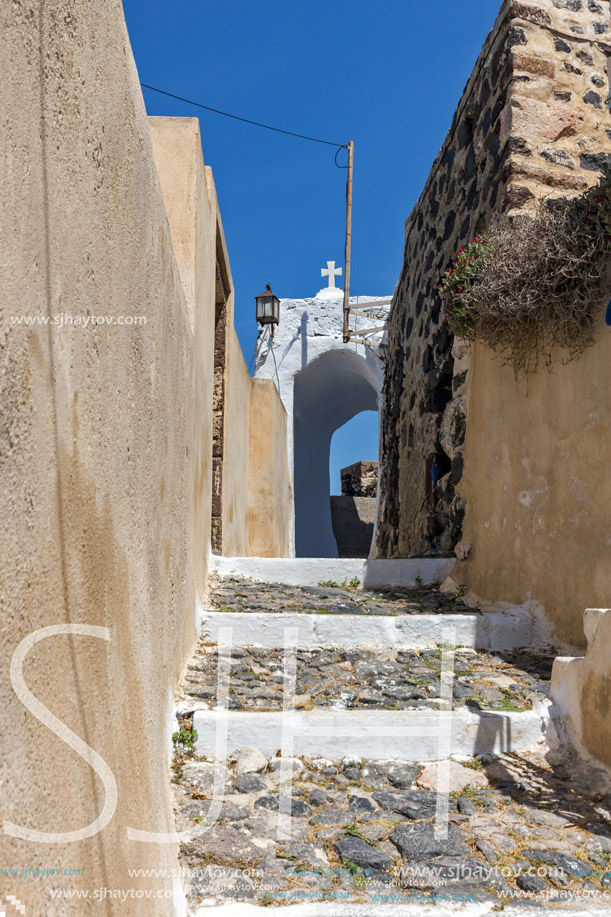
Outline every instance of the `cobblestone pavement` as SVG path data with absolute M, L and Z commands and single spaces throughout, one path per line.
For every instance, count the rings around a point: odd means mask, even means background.
M 317 900 L 364 902 L 464 901 L 467 914 L 469 902 L 490 898 L 499 905 L 522 896 L 554 907 L 587 901 L 610 908 L 603 897 L 611 887 L 611 797 L 590 797 L 586 789 L 574 786 L 570 774 L 560 768 L 552 769 L 541 754 L 451 762 L 448 836 L 435 837 L 436 766 L 385 762 L 290 758 L 284 762 L 293 785 L 284 784 L 280 757 L 269 760 L 257 749 L 249 746 L 234 756 L 227 771 L 219 820 L 204 831 L 213 791 L 215 767 L 211 760 L 185 758 L 175 766 L 176 828 L 195 832 L 181 843 L 181 859 L 188 872 L 190 896 L 194 904 L 236 900 L 275 905 Z M 284 816 L 285 838 L 278 838 L 278 813 Z
M 296 587 L 278 584 L 259 583 L 251 580 L 227 577 L 212 581 L 212 599 L 211 610 L 230 612 L 250 611 L 254 612 L 386 615 L 462 613 L 472 614 L 478 610 L 467 606 L 461 598 L 443 593 L 434 586 L 416 586 L 412 587 L 361 590 L 357 579 L 353 584 L 322 583 L 315 587 Z
M 440 704 L 441 648 L 419 650 L 297 650 L 296 708 L 302 711 L 324 706 L 339 709 L 438 709 Z M 533 700 L 548 693 L 552 659 L 536 659 L 522 652 L 493 654 L 457 647 L 454 662 L 454 705 L 494 711 L 517 711 L 531 709 Z M 233 647 L 232 652 L 229 708 L 244 710 L 277 710 L 282 708 L 284 679 L 284 648 Z M 189 667 L 184 685 L 185 697 L 215 706 L 217 690 L 217 651 L 214 645 L 202 643 Z
M 216 647 L 201 641 L 191 661 L 182 689 L 181 731 L 175 738 L 174 781 L 176 828 L 184 833 L 179 855 L 186 870 L 189 901 L 194 908 L 231 901 L 276 906 L 298 902 L 452 904 L 468 915 L 473 904 L 500 909 L 512 899 L 527 899 L 528 908 L 554 909 L 582 905 L 611 912 L 611 795 L 597 794 L 566 765 L 552 764 L 545 746 L 524 753 L 451 760 L 443 793 L 437 794 L 438 765 L 343 758 L 339 740 L 337 760 L 270 757 L 248 745 L 216 769 L 213 759 L 194 756 L 191 710 L 216 705 Z M 435 708 L 439 703 L 441 649 L 387 649 L 382 647 L 297 650 L 296 708 Z M 214 605 L 225 610 L 321 613 L 407 614 L 467 610 L 432 588 L 363 592 L 331 586 L 309 589 L 224 580 L 215 587 Z M 485 653 L 458 646 L 455 651 L 454 705 L 505 711 L 529 709 L 537 696 L 548 694 L 551 661 L 520 652 Z M 284 679 L 283 649 L 231 648 L 231 707 L 245 711 L 280 709 Z M 436 832 L 438 801 L 449 810 L 446 834 Z

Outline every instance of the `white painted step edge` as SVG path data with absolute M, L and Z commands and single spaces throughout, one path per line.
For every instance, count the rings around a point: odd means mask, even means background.
M 431 647 L 442 642 L 442 631 L 449 627 L 454 629 L 453 641 L 456 645 L 494 651 L 531 646 L 533 642 L 533 619 L 521 610 L 498 612 L 426 615 L 349 615 L 310 613 L 222 612 L 202 611 L 200 618 L 201 635 L 213 642 L 218 642 L 220 629 L 230 629 L 234 646 L 284 647 L 287 628 L 298 630 L 296 641 L 299 648 L 318 647 L 341 647 L 401 646 L 418 648 Z
M 399 904 L 384 904 L 380 903 L 362 904 L 351 903 L 346 904 L 329 901 L 290 905 L 284 905 L 271 911 L 287 917 L 455 917 L 460 914 L 470 917 L 482 917 L 489 914 L 499 914 L 497 901 L 496 900 L 459 902 L 451 905 Z M 216 906 L 202 906 L 190 912 L 195 917 L 269 917 L 270 908 L 243 902 L 235 902 Z M 581 907 L 563 907 L 559 910 L 553 909 L 553 913 L 558 913 L 559 917 L 588 917 L 608 912 L 608 902 L 600 904 L 592 901 Z M 502 912 L 502 917 L 524 917 L 533 911 L 525 895 L 525 899 L 507 904 Z M 456 895 L 469 894 L 469 886 L 461 889 L 456 887 Z M 387 893 L 392 896 L 392 887 Z
M 492 913 L 499 903 L 491 899 L 490 902 L 468 901 L 469 911 L 465 911 L 465 902 L 458 902 L 452 906 L 445 906 L 409 904 L 344 904 L 330 901 L 282 905 L 272 911 L 288 917 L 455 917 L 457 913 L 467 914 L 471 917 L 482 917 Z M 260 915 L 269 917 L 270 908 L 243 902 L 236 902 L 217 906 L 203 906 L 191 911 L 192 917 L 256 917 Z M 381 890 L 380 895 L 386 894 L 392 899 L 393 889 L 389 888 L 386 892 Z M 466 888 L 462 892 L 458 888 L 455 895 L 468 894 Z M 568 913 L 562 910 L 563 917 Z
M 296 586 L 315 586 L 324 581 L 334 581 L 338 583 L 358 577 L 362 586 L 371 588 L 381 586 L 415 586 L 418 579 L 424 585 L 444 581 L 450 574 L 455 564 L 455 558 L 364 559 L 223 557 L 218 555 L 211 555 L 211 568 L 222 577 L 230 576 L 245 577 L 258 581 Z
M 247 745 L 256 745 L 266 754 L 273 755 L 283 747 L 287 748 L 287 740 L 292 736 L 291 754 L 298 756 L 338 758 L 346 756 L 361 758 L 423 762 L 438 760 L 453 755 L 497 754 L 532 747 L 545 736 L 550 717 L 551 703 L 546 699 L 535 702 L 531 711 L 502 713 L 492 712 L 476 712 L 464 709 L 440 712 L 427 710 L 392 711 L 319 709 L 311 711 L 263 712 L 253 711 L 195 710 L 193 726 L 197 732 L 196 753 L 207 755 L 213 754 L 227 742 L 227 752 L 233 752 Z

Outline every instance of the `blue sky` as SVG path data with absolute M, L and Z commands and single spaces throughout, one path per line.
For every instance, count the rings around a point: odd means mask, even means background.
M 493 0 L 377 0 L 226 0 L 214 3 L 197 0 L 124 0 L 124 10 L 141 81 L 257 121 L 340 143 L 355 141 L 352 294 L 392 294 L 401 266 L 404 221 L 417 198 L 448 129 L 460 95 L 501 3 Z M 214 171 L 236 291 L 236 328 L 249 363 L 256 335 L 253 298 L 269 281 L 279 297 L 311 297 L 322 285 L 320 270 L 328 259 L 343 264 L 345 172 L 334 168 L 334 149 L 244 125 L 145 90 L 144 95 L 149 115 L 199 116 L 205 161 Z M 335 435 L 331 459 L 332 483 L 337 484 L 339 466 L 376 455 L 375 415 L 363 415 Z

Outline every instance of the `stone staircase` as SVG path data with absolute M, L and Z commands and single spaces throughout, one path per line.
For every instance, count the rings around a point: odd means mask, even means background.
M 350 914 L 488 914 L 503 906 L 506 915 L 542 906 L 576 914 L 604 908 L 604 891 L 611 882 L 611 821 L 607 799 L 576 785 L 562 765 L 551 766 L 545 736 L 550 714 L 549 687 L 552 659 L 523 644 L 528 637 L 516 611 L 496 614 L 497 620 L 418 577 L 412 587 L 364 588 L 349 579 L 304 586 L 248 580 L 230 574 L 213 582 L 210 602 L 202 617 L 202 637 L 185 676 L 177 710 L 180 733 L 175 744 L 174 791 L 188 914 L 246 915 L 271 906 L 290 907 L 290 916 Z

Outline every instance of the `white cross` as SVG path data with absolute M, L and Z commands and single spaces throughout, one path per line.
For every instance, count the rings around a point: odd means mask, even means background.
M 341 276 L 342 272 L 342 268 L 336 269 L 335 266 L 335 261 L 327 261 L 327 269 L 321 269 L 321 277 L 329 276 L 328 287 L 330 288 L 335 288 L 335 276 Z

